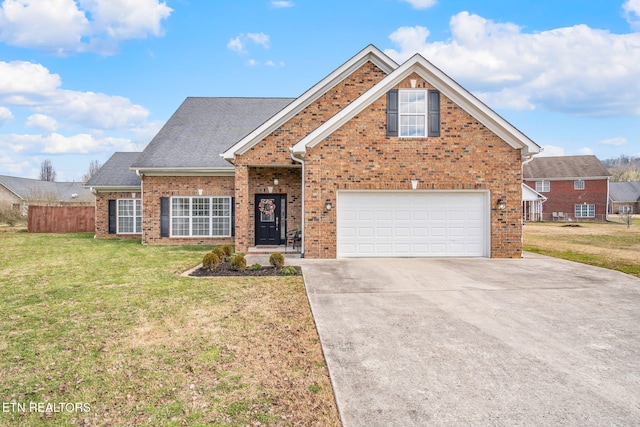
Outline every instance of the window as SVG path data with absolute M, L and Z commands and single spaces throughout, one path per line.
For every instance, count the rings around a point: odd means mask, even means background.
M 585 186 L 585 184 L 584 180 L 575 180 L 574 183 L 574 190 L 584 190 Z
M 578 218 L 594 218 L 595 216 L 595 205 L 593 204 L 576 204 L 575 207 L 575 217 Z
M 399 119 L 400 137 L 422 137 L 426 136 L 427 113 L 427 90 L 399 90 Z
M 536 181 L 536 191 L 540 193 L 543 192 L 550 192 L 550 181 Z
M 141 207 L 141 199 L 117 199 L 117 234 L 137 234 L 142 232 L 141 227 L 142 220 Z
M 630 205 L 622 205 L 621 207 L 620 205 L 619 212 L 621 214 L 632 214 L 633 212 L 633 207 Z
M 189 237 L 207 236 L 226 237 L 231 236 L 231 197 L 173 197 L 171 201 L 171 236 L 176 237 L 180 236 Z

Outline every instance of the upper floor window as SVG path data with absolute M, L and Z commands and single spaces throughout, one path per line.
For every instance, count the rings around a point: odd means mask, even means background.
M 577 190 L 584 190 L 585 186 L 585 184 L 584 180 L 575 180 L 574 183 L 574 189 Z
M 426 136 L 427 111 L 427 90 L 399 90 L 399 105 L 400 137 L 422 137 Z
M 536 181 L 536 191 L 540 193 L 543 192 L 550 192 L 550 181 L 546 181 L 542 180 L 544 181 Z

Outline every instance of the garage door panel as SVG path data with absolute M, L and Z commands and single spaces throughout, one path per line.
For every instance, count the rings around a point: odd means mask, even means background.
M 488 212 L 485 192 L 403 192 L 363 191 L 361 192 L 338 192 L 337 225 L 338 256 L 347 257 L 437 256 L 485 256 L 488 225 Z

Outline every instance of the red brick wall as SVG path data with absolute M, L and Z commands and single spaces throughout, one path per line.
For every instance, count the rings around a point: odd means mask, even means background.
M 142 240 L 143 244 L 186 245 L 193 245 L 234 244 L 234 238 L 216 238 L 198 237 L 180 238 L 160 237 L 160 198 L 176 196 L 198 196 L 198 188 L 203 190 L 202 196 L 234 196 L 234 176 L 173 176 L 169 177 L 153 176 L 143 176 L 143 228 Z
M 142 234 L 109 234 L 108 201 L 111 200 L 124 199 L 141 198 L 141 193 L 139 192 L 135 193 L 135 197 L 132 197 L 132 192 L 111 192 L 107 193 L 98 193 L 96 196 L 95 223 L 96 238 L 123 238 L 140 239 Z
M 552 212 L 563 212 L 567 219 L 567 213 L 570 218 L 575 218 L 575 205 L 584 203 L 591 204 L 595 204 L 595 209 L 596 219 L 602 220 L 606 214 L 608 191 L 608 183 L 606 179 L 599 180 L 585 180 L 584 190 L 574 190 L 574 180 L 564 180 L 550 181 L 550 192 L 541 192 L 541 194 L 548 198 L 543 204 L 543 214 L 545 220 L 552 220 Z M 525 183 L 535 190 L 536 186 L 536 180 L 526 180 Z
M 441 136 L 436 138 L 403 138 L 386 136 L 386 94 L 318 145 L 307 150 L 305 168 L 305 255 L 310 258 L 331 258 L 336 256 L 336 208 L 326 213 L 324 206 L 328 199 L 336 207 L 336 191 L 340 189 L 411 189 L 411 179 L 419 179 L 419 189 L 454 190 L 488 190 L 491 195 L 491 206 L 495 206 L 498 198 L 506 196 L 507 207 L 504 213 L 491 212 L 491 257 L 520 257 L 522 253 L 521 200 L 522 169 L 520 152 L 503 141 L 446 97 L 441 96 Z M 418 87 L 430 87 L 425 81 L 414 75 L 409 77 L 418 79 Z M 410 87 L 409 78 L 397 86 L 403 88 Z
M 268 174 L 254 173 L 248 165 L 283 166 L 300 168 L 300 164 L 291 159 L 290 147 L 294 145 L 302 138 L 311 132 L 385 77 L 387 75 L 371 62 L 367 62 L 340 83 L 319 98 L 245 153 L 236 157 L 236 242 L 238 250 L 245 251 L 255 243 L 254 227 L 255 195 L 273 182 L 273 177 Z M 294 186 L 292 181 L 286 192 L 294 196 L 293 213 L 298 208 L 301 213 L 301 179 L 298 177 L 298 188 Z M 289 218 L 289 226 L 300 224 L 299 212 L 295 218 Z M 300 174 L 300 169 L 293 169 L 296 174 Z

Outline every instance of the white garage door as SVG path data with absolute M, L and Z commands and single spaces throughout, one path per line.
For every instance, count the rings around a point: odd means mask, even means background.
M 489 246 L 487 192 L 426 192 L 412 191 L 402 192 L 368 191 L 357 192 L 344 191 L 338 192 L 337 203 L 337 257 L 479 257 L 488 256 Z

